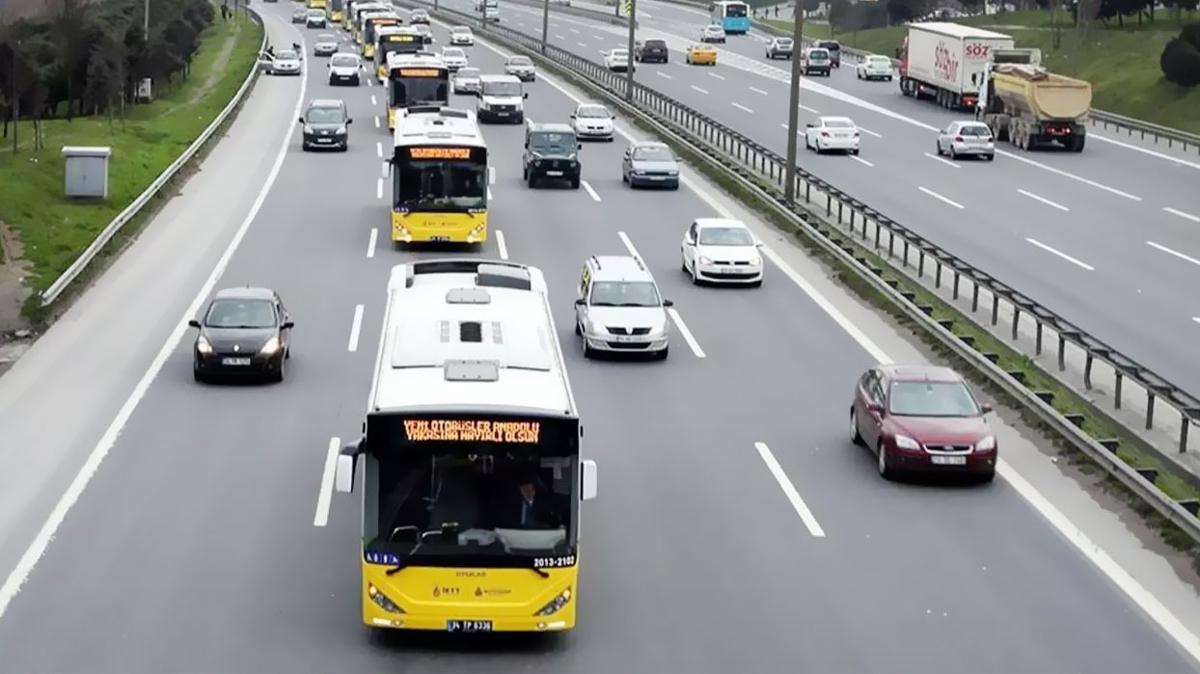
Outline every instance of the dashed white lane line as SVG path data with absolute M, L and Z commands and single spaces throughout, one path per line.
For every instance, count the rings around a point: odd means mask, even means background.
M 793 508 L 813 537 L 825 537 L 825 533 L 808 507 L 767 445 L 762 442 L 755 442 L 755 447 L 768 469 L 779 485 Z
M 572 28 L 569 31 L 575 34 L 581 34 L 579 30 Z
M 668 308 L 667 311 L 675 325 L 692 351 L 695 356 L 702 359 L 707 357 L 675 308 Z
M 1193 215 L 1170 207 L 1163 207 L 1164 211 L 1185 219 L 1198 223 L 1200 223 L 1200 216 Z
M 942 163 L 953 168 L 959 169 L 961 166 L 954 162 L 946 159 L 942 157 L 931 154 L 931 153 L 926 152 L 922 154 L 926 157 Z
M 1095 271 L 1094 267 L 1075 258 L 1052 247 L 1034 239 L 1026 237 L 1027 242 L 1082 268 L 1089 271 Z
M 869 167 L 874 167 L 873 163 L 862 158 L 856 155 L 850 155 L 850 159 L 856 161 Z
M 750 90 L 761 95 L 768 95 L 770 94 L 766 91 L 762 90 L 752 86 L 748 88 Z
M 882 139 L 882 135 L 878 133 L 865 128 L 858 126 L 858 130 L 862 132 L 872 136 L 876 138 Z
M 813 114 L 821 114 L 818 110 L 798 103 L 798 108 L 809 112 Z
M 383 152 L 382 143 L 377 141 L 376 146 L 377 151 L 377 155 L 381 160 L 383 157 Z
M 336 471 L 336 463 L 340 450 L 341 440 L 337 437 L 332 437 L 329 443 L 323 469 L 313 523 L 314 527 L 323 527 L 327 525 L 330 512 L 334 478 Z
M 373 258 L 377 247 L 378 232 L 378 228 L 372 228 L 370 232 L 366 257 L 369 258 Z
M 1064 212 L 1069 212 L 1069 208 L 1053 201 L 1022 189 L 1018 189 L 1018 192 L 1024 196 L 1055 208 Z
M 655 71 L 657 75 L 666 79 L 672 79 L 674 78 L 670 75 L 660 71 Z
M 381 126 L 381 122 L 379 116 L 375 116 L 374 119 L 374 124 L 377 129 L 382 127 Z
M 585 180 L 580 183 L 585 189 L 593 200 L 597 202 L 601 201 L 600 197 L 593 188 L 586 180 Z
M 377 179 L 377 184 L 376 195 L 377 199 L 383 199 L 383 178 Z
M 1192 320 L 1198 324 L 1200 324 L 1200 317 L 1193 317 Z
M 372 77 L 369 77 L 365 79 L 367 86 L 373 86 L 374 82 Z
M 348 344 L 348 351 L 353 353 L 357 351 L 361 330 L 361 325 L 363 317 L 364 305 L 358 304 L 355 308 Z
M 714 73 L 709 72 L 711 73 L 708 73 L 709 76 L 723 81 L 726 79 L 724 76 Z
M 373 106 L 376 105 L 377 105 L 377 100 L 375 95 L 371 95 L 371 101 Z
M 381 177 L 387 177 L 389 174 L 390 163 L 386 162 L 380 162 L 381 172 Z
M 627 235 L 622 231 L 618 231 L 618 236 L 632 257 L 639 259 L 642 259 L 640 255 Z
M 922 192 L 947 204 L 960 209 L 964 208 L 962 205 L 939 194 L 923 186 L 918 186 L 918 189 Z
M 691 89 L 692 89 L 698 92 L 706 95 L 710 93 L 706 90 L 695 85 L 691 85 Z
M 580 47 L 586 47 L 586 44 L 583 42 L 578 42 L 577 40 L 576 44 Z
M 559 41 L 562 41 L 566 39 L 564 35 L 560 34 L 556 34 L 555 33 L 554 38 Z
M 1047 165 L 1019 155 L 1003 151 L 997 151 L 997 154 L 1040 168 L 1047 171 L 1088 185 L 1134 201 L 1142 201 L 1141 197 L 1114 188 Z
M 1152 241 L 1146 241 L 1146 244 L 1161 251 L 1196 265 L 1200 266 L 1200 260 Z
M 745 112 L 753 114 L 753 110 L 747 107 L 735 102 L 731 102 L 731 105 Z
M 502 260 L 508 260 L 508 251 L 507 249 L 503 231 L 497 229 L 495 232 L 499 254 Z

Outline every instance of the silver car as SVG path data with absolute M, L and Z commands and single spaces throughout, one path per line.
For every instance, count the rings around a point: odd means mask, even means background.
M 623 181 L 632 187 L 647 186 L 659 186 L 677 190 L 679 186 L 679 165 L 678 160 L 669 146 L 660 142 L 637 142 L 626 149 L 623 161 L 622 174 Z
M 575 331 L 581 338 L 584 356 L 590 358 L 598 352 L 638 354 L 652 354 L 660 361 L 668 356 L 669 346 L 668 309 L 674 305 L 671 301 L 663 299 L 651 274 L 639 258 L 628 256 L 592 256 L 584 265 L 575 303 Z
M 477 93 L 481 90 L 480 69 L 471 67 L 466 67 L 458 70 L 453 77 L 453 92 L 456 94 L 473 94 Z
M 273 75 L 300 75 L 302 59 L 299 52 L 288 49 L 286 50 L 280 50 L 275 53 L 270 66 L 270 73 Z
M 515 76 L 522 81 L 533 81 L 536 76 L 536 69 L 534 64 L 529 57 L 521 55 L 512 55 L 507 58 L 504 68 L 504 74 Z
M 713 43 L 726 43 L 726 33 L 722 26 L 718 24 L 710 24 L 702 29 L 700 37 L 700 42 Z
M 298 8 L 293 11 L 291 22 L 295 24 L 303 24 L 306 22 L 308 14 L 308 10 L 304 8 Z
M 339 41 L 333 34 L 327 33 L 322 33 L 315 39 L 313 52 L 315 56 L 330 56 L 337 52 L 339 45 Z
M 981 156 L 988 160 L 994 160 L 995 152 L 994 138 L 989 127 L 982 122 L 970 121 L 957 121 L 952 123 L 939 133 L 937 141 L 937 152 L 938 156 L 945 154 L 954 159 L 963 156 Z
M 316 9 L 306 11 L 305 24 L 307 28 L 326 28 L 327 24 L 326 14 L 325 14 L 324 10 Z

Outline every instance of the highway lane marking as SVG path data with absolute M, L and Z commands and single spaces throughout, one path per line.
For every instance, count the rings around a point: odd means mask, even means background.
M 378 177 L 377 184 L 376 195 L 377 199 L 383 199 L 383 179 Z
M 949 166 L 958 169 L 962 167 L 960 165 L 952 161 L 946 159 L 942 157 L 931 154 L 925 151 L 924 156 L 942 163 Z
M 586 47 L 586 44 L 582 42 L 576 42 L 577 46 L 582 47 Z
M 372 77 L 368 77 L 365 81 L 366 81 L 367 86 L 373 86 L 373 79 Z
M 377 129 L 381 128 L 381 124 L 379 116 L 376 116 L 372 119 L 374 119 L 374 124 Z
M 724 76 L 714 73 L 709 72 L 708 75 L 717 79 L 720 80 L 724 81 L 726 79 Z
M 780 127 L 786 130 L 789 129 L 789 125 L 786 123 L 780 123 Z M 804 130 L 800 129 L 799 129 L 795 132 L 798 134 L 802 134 Z
M 605 38 L 601 36 L 595 35 L 594 34 L 590 37 L 598 41 L 603 41 Z
M 378 236 L 378 228 L 371 228 L 370 232 L 366 257 L 369 258 L 373 258 L 375 254 Z
M 580 34 L 580 31 L 576 29 L 572 28 L 569 31 L 575 34 Z
M 761 95 L 768 95 L 770 94 L 766 91 L 762 90 L 752 86 L 748 88 L 750 90 Z
M 559 34 L 555 34 L 554 36 L 556 40 L 561 41 L 565 40 L 566 39 L 564 35 Z
M 798 108 L 809 112 L 813 114 L 819 115 L 821 113 L 815 109 L 802 104 L 798 104 Z
M 691 89 L 692 89 L 703 94 L 708 94 L 710 93 L 706 90 L 695 85 L 691 85 Z
M 672 307 L 667 309 L 667 311 L 675 325 L 692 351 L 695 356 L 702 359 L 706 358 L 706 355 L 700 346 L 676 309 Z
M 377 100 L 375 95 L 372 95 L 371 98 L 372 106 L 377 105 Z
M 1070 212 L 1069 208 L 1053 201 L 1019 188 L 1018 191 L 1022 195 L 1065 212 Z
M 926 194 L 947 204 L 962 210 L 963 206 L 929 189 L 922 186 L 918 186 L 919 190 Z
M 1034 239 L 1026 237 L 1026 241 L 1069 262 L 1089 271 L 1093 271 L 1096 269 L 1090 265 L 1079 260 L 1048 245 Z
M 493 195 L 492 190 L 490 186 L 488 186 L 487 189 L 487 197 L 489 201 L 493 200 Z
M 1139 152 L 1196 169 L 1200 169 L 1200 163 L 1190 161 L 1162 153 L 1153 150 L 1117 140 L 1101 134 L 1089 131 L 1088 135 L 1099 140 L 1119 146 L 1134 151 Z
M 1088 185 L 1134 201 L 1142 201 L 1142 198 L 1106 185 L 1052 167 L 1019 155 L 1000 150 L 996 150 L 996 154 L 1020 161 L 1058 175 L 1069 178 Z
M 508 251 L 507 249 L 503 231 L 497 229 L 495 232 L 499 254 L 502 260 L 508 260 Z
M 1196 265 L 1200 265 L 1200 260 L 1152 241 L 1146 241 L 1146 244 L 1161 251 Z
M 865 165 L 869 167 L 874 167 L 874 164 L 856 155 L 849 155 L 850 159 L 856 161 Z
M 597 202 L 601 201 L 600 197 L 592 187 L 586 180 L 582 180 L 581 184 L 585 189 L 593 200 Z
M 360 335 L 364 309 L 364 305 L 358 304 L 355 308 L 347 350 L 352 353 L 357 351 Z
M 1193 317 L 1192 320 L 1197 323 L 1200 324 L 1200 317 Z
M 1164 207 L 1163 210 L 1174 215 L 1190 220 L 1194 222 L 1200 223 L 1200 217 L 1188 213 L 1169 207 Z
M 381 160 L 383 157 L 383 152 L 382 143 L 377 141 L 376 146 L 377 151 L 377 155 Z
M 814 537 L 825 537 L 825 533 L 808 507 L 767 445 L 762 442 L 755 442 L 754 445 L 760 456 L 809 532 Z
M 381 171 L 381 176 L 386 178 L 389 174 L 389 163 L 385 161 L 380 163 Z
M 494 166 L 488 166 L 488 185 L 494 185 L 496 180 L 496 174 Z
M 735 102 L 731 102 L 732 106 L 749 113 L 753 114 L 753 110 L 740 104 Z
M 337 458 L 340 452 L 341 441 L 339 437 L 331 437 L 326 455 L 318 494 L 318 498 L 313 523 L 314 527 L 325 527 L 328 522 L 332 496 L 334 477 L 335 479 Z
M 265 201 L 286 159 L 297 125 L 288 125 L 279 147 L 275 161 L 271 168 L 246 216 L 209 275 L 107 428 L 38 531 L 0 587 L 0 617 L 1 619 L 42 557 L 71 509 L 77 502 L 115 443 L 137 407 L 188 329 L 187 321 L 195 316 L 220 279 Z M 307 77 L 302 77 L 291 119 L 296 119 L 300 116 L 307 89 Z M 302 47 L 302 51 L 306 51 L 304 33 L 293 27 Z
M 666 79 L 673 79 L 672 76 L 661 71 L 655 71 L 657 75 Z
M 882 139 L 882 135 L 880 134 L 860 126 L 857 126 L 858 130 L 862 132 L 872 136 L 876 138 Z
M 630 255 L 637 259 L 641 260 L 643 259 L 638 252 L 629 238 L 624 231 L 618 231 L 617 233 L 623 244 L 626 248 Z

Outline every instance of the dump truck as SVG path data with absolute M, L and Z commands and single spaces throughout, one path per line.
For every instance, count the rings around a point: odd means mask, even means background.
M 975 117 L 987 124 L 998 141 L 1007 140 L 1024 151 L 1057 142 L 1071 152 L 1082 152 L 1085 143 L 1087 119 L 1092 103 L 1092 87 L 1089 82 L 1051 72 L 1036 63 L 994 63 L 989 67 L 987 84 L 982 93 Z
M 897 51 L 900 90 L 906 96 L 932 99 L 946 109 L 974 109 L 990 63 L 998 50 L 1011 50 L 1015 44 L 1011 36 L 983 29 L 946 22 L 911 23 L 901 46 Z

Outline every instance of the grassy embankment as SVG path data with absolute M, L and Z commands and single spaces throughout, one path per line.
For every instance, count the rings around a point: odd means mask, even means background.
M 20 123 L 20 149 L 15 155 L 10 140 L 0 145 L 0 219 L 16 230 L 23 242 L 24 257 L 31 267 L 25 283 L 36 293 L 50 285 L 94 239 L 98 233 L 192 143 L 230 101 L 256 60 L 263 28 L 239 12 L 237 20 L 222 21 L 219 15 L 204 33 L 188 79 L 158 90 L 153 103 L 126 107 L 126 120 L 105 116 L 43 121 L 44 150 L 32 150 L 33 123 Z M 74 202 L 64 196 L 64 161 L 60 151 L 63 146 L 108 146 L 112 148 L 109 167 L 109 196 L 104 201 Z M 26 314 L 37 313 L 36 295 L 26 303 Z
M 1195 133 L 1200 133 L 1200 87 L 1184 88 L 1165 81 L 1160 70 L 1159 59 L 1166 42 L 1179 34 L 1180 26 L 1167 13 L 1160 13 L 1153 24 L 1146 22 L 1141 26 L 1128 22 L 1125 28 L 1095 24 L 1087 35 L 1070 25 L 1070 15 L 1060 12 L 1061 40 L 1056 49 L 1051 14 L 1046 11 L 1021 11 L 982 17 L 969 17 L 956 22 L 987 27 L 1013 36 L 1018 46 L 1041 48 L 1045 65 L 1053 71 L 1087 80 L 1093 84 L 1093 107 Z M 847 46 L 893 57 L 903 38 L 905 27 L 897 26 L 834 35 Z M 805 37 L 830 37 L 830 25 L 811 24 L 804 27 Z M 778 28 L 791 30 L 791 21 L 769 21 Z

